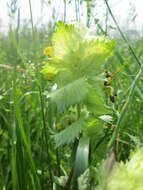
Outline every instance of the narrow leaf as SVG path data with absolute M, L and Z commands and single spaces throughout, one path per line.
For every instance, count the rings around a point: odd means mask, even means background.
M 89 138 L 85 137 L 84 137 L 80 139 L 79 144 L 77 150 L 76 156 L 75 165 L 74 175 L 77 177 L 81 175 L 88 167 L 89 151 Z

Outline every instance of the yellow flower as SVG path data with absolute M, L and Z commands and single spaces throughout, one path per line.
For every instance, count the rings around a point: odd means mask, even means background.
M 56 126 L 57 131 L 60 131 L 62 128 L 61 124 L 59 122 Z
M 53 53 L 53 51 L 52 47 L 46 47 L 44 50 L 44 55 L 51 57 Z
M 52 81 L 50 80 L 54 80 L 53 79 L 57 73 L 58 72 L 56 68 L 51 66 L 48 65 L 50 64 L 46 64 L 43 69 L 43 74 L 44 74 L 46 79 Z

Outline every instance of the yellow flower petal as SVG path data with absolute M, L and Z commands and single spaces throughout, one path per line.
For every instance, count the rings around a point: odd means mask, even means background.
M 44 50 L 44 55 L 51 57 L 53 53 L 53 51 L 52 47 L 46 47 Z

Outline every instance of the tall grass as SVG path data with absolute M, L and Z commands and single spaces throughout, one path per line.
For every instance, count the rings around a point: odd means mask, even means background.
M 121 35 L 121 36 L 125 42 L 127 44 L 130 51 L 134 58 L 135 58 L 136 62 L 140 67 L 140 69 L 132 83 L 130 89 L 129 94 L 123 107 L 120 113 L 120 115 L 117 122 L 116 127 L 113 133 L 111 140 L 110 140 L 107 148 L 111 148 L 115 141 L 117 137 L 119 130 L 121 126 L 121 123 L 124 117 L 125 117 L 125 113 L 127 112 L 128 106 L 129 105 L 134 92 L 135 86 L 136 88 L 137 83 L 140 78 L 142 74 L 142 65 L 131 45 L 130 45 L 128 41 L 121 30 L 111 10 L 107 0 L 105 0 L 105 1 L 107 8 L 108 9 L 111 16 Z
M 52 172 L 50 168 L 51 162 L 51 160 L 49 152 L 49 145 L 47 131 L 45 119 L 44 104 L 44 102 L 42 92 L 42 86 L 40 73 L 38 64 L 37 59 L 38 59 L 37 54 L 37 49 L 36 34 L 34 28 L 32 12 L 31 0 L 29 0 L 29 5 L 31 20 L 32 31 L 33 41 L 33 46 L 34 56 L 36 76 L 38 79 L 37 84 L 39 92 L 39 96 L 40 102 L 41 113 L 42 117 L 41 116 L 42 122 L 42 133 L 44 133 L 45 139 L 46 148 L 47 154 L 48 167 L 50 178 L 50 189 L 52 189 L 53 181 L 52 176 Z M 44 137 L 43 140 L 44 141 Z M 43 143 L 44 146 L 44 142 Z
M 23 125 L 23 121 L 21 112 L 19 104 L 19 99 L 17 93 L 17 74 L 16 67 L 18 63 L 17 61 L 18 59 L 18 52 L 20 52 L 20 50 L 18 46 L 18 41 L 19 21 L 19 13 L 18 16 L 18 21 L 16 33 L 11 35 L 11 41 L 16 43 L 13 43 L 16 53 L 16 57 L 14 66 L 13 71 L 13 78 L 12 82 L 13 94 L 14 110 L 15 116 L 15 120 L 13 130 L 12 157 L 12 175 L 15 180 L 14 180 L 13 181 L 13 188 L 15 189 L 19 188 L 22 189 L 24 185 L 27 189 L 26 184 L 22 183 L 24 182 L 25 175 L 24 170 L 26 171 L 25 168 L 24 168 L 26 163 L 24 159 L 26 158 L 23 151 L 23 144 L 24 142 L 24 145 L 29 159 L 32 170 L 32 175 L 34 176 L 36 184 L 37 184 L 39 189 L 41 189 L 40 184 L 39 178 L 37 175 L 36 167 L 34 162 L 32 154 L 30 145 L 25 132 L 25 128 Z M 22 143 L 21 139 L 22 137 L 23 142 Z M 21 171 L 22 168 L 22 173 Z M 18 180 L 15 179 L 20 179 Z

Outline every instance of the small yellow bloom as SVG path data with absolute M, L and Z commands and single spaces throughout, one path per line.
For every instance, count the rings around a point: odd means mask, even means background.
M 46 64 L 43 69 L 43 74 L 44 74 L 46 79 L 52 81 L 50 80 L 54 80 L 53 79 L 57 73 L 58 72 L 56 68 L 51 66 L 48 65 L 50 64 Z
M 59 122 L 56 126 L 57 131 L 60 131 L 62 128 L 61 124 Z
M 53 51 L 52 47 L 46 47 L 44 50 L 44 55 L 51 57 L 52 57 Z

